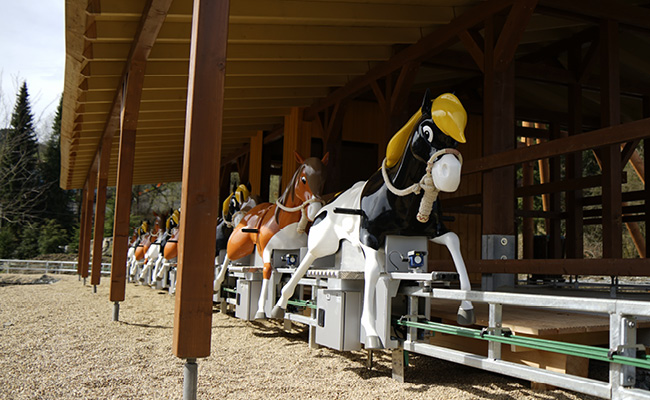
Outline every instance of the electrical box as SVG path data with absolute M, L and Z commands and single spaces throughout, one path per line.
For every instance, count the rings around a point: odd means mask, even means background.
M 361 303 L 361 292 L 348 291 L 324 289 L 319 289 L 317 295 L 317 322 L 315 340 L 317 344 L 340 351 L 361 350 L 360 335 Z
M 237 318 L 245 320 L 254 320 L 255 314 L 257 310 L 257 306 L 261 290 L 261 281 L 257 280 L 252 280 L 238 279 L 237 284 L 237 288 L 235 312 Z
M 415 236 L 411 237 L 405 236 L 387 235 L 385 245 L 385 273 L 396 272 L 427 272 L 427 260 L 428 238 L 421 236 Z

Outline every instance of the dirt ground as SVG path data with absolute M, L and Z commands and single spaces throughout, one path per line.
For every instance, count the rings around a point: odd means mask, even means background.
M 71 275 L 14 275 L 0 274 L 0 399 L 182 399 L 183 361 L 172 355 L 171 349 L 173 325 L 174 299 L 165 292 L 127 283 L 127 300 L 121 304 L 120 322 L 112 322 L 112 303 L 108 301 L 109 280 L 104 277 L 97 293 Z M 591 397 L 561 390 L 543 392 L 532 390 L 527 382 L 413 354 L 404 385 L 391 379 L 390 352 L 375 352 L 373 370 L 366 369 L 366 352 L 339 352 L 325 348 L 313 350 L 307 345 L 307 330 L 298 326 L 287 333 L 277 321 L 247 322 L 215 311 L 213 315 L 211 356 L 198 361 L 198 399 L 531 399 L 591 399 Z

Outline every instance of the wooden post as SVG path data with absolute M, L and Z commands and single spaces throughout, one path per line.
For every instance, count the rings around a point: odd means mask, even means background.
M 258 131 L 257 134 L 250 139 L 249 173 L 249 181 L 251 185 L 251 193 L 256 195 L 260 194 L 261 185 L 262 165 L 263 141 L 263 131 Z
M 91 271 L 91 285 L 100 285 L 104 226 L 105 219 L 106 197 L 108 174 L 108 167 L 110 154 L 110 150 L 112 142 L 112 136 L 104 136 L 100 150 L 98 170 L 97 173 L 97 187 L 93 243 L 93 253 Z
M 126 267 L 131 206 L 131 201 L 136 132 L 146 62 L 133 62 L 125 83 L 124 96 L 121 107 L 120 134 L 115 211 L 113 235 L 113 251 L 111 265 L 110 301 L 115 302 L 124 301 L 126 284 Z
M 603 171 L 602 194 L 603 202 L 602 206 L 603 246 L 603 258 L 622 258 L 622 190 L 621 173 L 622 169 L 620 149 L 620 145 L 612 145 L 601 149 L 601 156 Z M 601 59 L 601 123 L 602 127 L 612 126 L 620 124 L 620 79 L 618 22 L 609 20 L 601 22 L 600 33 Z
M 566 227 L 566 252 L 567 258 L 583 258 L 584 241 L 583 240 L 583 221 L 582 190 L 571 190 L 566 192 L 566 208 L 567 212 Z M 573 72 L 576 76 L 576 83 L 569 84 L 568 91 L 568 133 L 570 136 L 577 135 L 582 133 L 582 88 L 579 82 L 579 74 L 583 68 L 581 43 L 569 50 L 568 58 L 569 70 Z M 582 151 L 566 155 L 566 173 L 567 179 L 578 179 L 582 177 Z
M 181 209 L 183 214 L 180 225 L 179 256 L 173 339 L 173 352 L 178 358 L 195 359 L 210 355 L 214 267 L 214 252 L 205 250 L 214 248 L 217 218 L 219 213 L 219 193 L 218 182 L 220 165 L 226 55 L 229 11 L 229 1 L 215 1 L 195 0 L 193 14 L 184 153 Z
M 297 152 L 304 158 L 310 157 L 311 149 L 311 135 L 302 132 L 302 121 L 303 109 L 297 107 L 293 107 L 289 115 L 285 116 L 284 131 L 283 156 L 282 172 L 281 193 L 286 187 L 291 180 L 299 165 L 293 153 Z
M 645 224 L 645 230 L 646 258 L 650 257 L 647 250 L 650 244 L 650 187 L 644 175 L 644 212 L 645 216 L 644 220 Z M 645 154 L 645 150 L 650 150 L 650 146 L 646 146 L 646 144 L 650 144 L 650 139 L 643 139 L 644 153 L 644 163 L 643 161 L 644 170 L 650 171 L 650 154 Z M 644 96 L 642 105 L 643 109 L 643 115 L 645 118 L 650 117 L 650 96 Z
M 83 252 L 81 247 L 79 252 L 80 256 L 79 265 L 81 277 L 86 279 L 88 276 L 88 267 L 90 256 L 90 245 L 92 221 L 93 207 L 95 196 L 96 174 L 89 174 L 87 182 L 87 196 L 85 196 L 85 201 L 83 205 L 83 214 L 85 214 L 85 222 L 82 227 L 83 229 L 80 233 L 80 247 L 83 246 Z
M 484 100 L 484 131 L 483 154 L 488 155 L 514 149 L 515 140 L 514 129 L 514 64 L 511 59 L 509 65 L 500 65 L 499 72 L 495 68 L 494 48 L 495 36 L 494 20 L 490 18 L 486 20 L 485 37 Z M 514 215 L 515 205 L 514 188 L 515 180 L 514 167 L 504 167 L 483 173 L 483 198 L 482 235 L 490 234 L 515 235 L 515 224 Z
M 81 276 L 83 271 L 84 261 L 87 265 L 88 259 L 86 254 L 88 251 L 90 236 L 90 231 L 88 227 L 90 223 L 89 220 L 89 214 L 87 206 L 90 196 L 90 191 L 95 189 L 89 185 L 89 181 L 87 178 L 83 190 L 81 206 L 79 243 L 78 256 L 77 273 Z
M 522 232 L 523 240 L 523 259 L 530 259 L 534 258 L 534 218 L 530 217 L 523 217 L 523 224 Z M 534 167 L 533 162 L 522 162 L 523 187 L 534 185 Z M 522 200 L 523 206 L 523 210 L 528 211 L 532 211 L 534 208 L 534 196 L 524 196 Z M 526 146 L 530 146 L 534 143 L 534 139 L 526 138 L 524 140 Z

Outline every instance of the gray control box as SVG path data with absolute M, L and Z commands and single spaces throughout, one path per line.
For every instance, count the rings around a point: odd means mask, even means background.
M 257 310 L 257 306 L 261 290 L 261 281 L 257 280 L 253 280 L 237 279 L 237 288 L 235 312 L 237 318 L 250 321 L 254 319 Z
M 319 289 L 317 295 L 317 322 L 315 340 L 317 344 L 340 351 L 361 350 L 360 335 L 361 299 L 361 292 L 324 289 Z

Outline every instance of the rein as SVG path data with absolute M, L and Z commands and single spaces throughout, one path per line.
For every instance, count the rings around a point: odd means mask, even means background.
M 322 204 L 325 203 L 320 199 L 315 198 L 317 197 L 313 197 L 304 201 L 299 205 L 295 207 L 288 207 L 280 203 L 278 199 L 276 202 L 276 206 L 282 210 L 290 213 L 294 212 L 301 211 L 301 217 L 298 224 L 297 231 L 299 234 L 304 233 L 307 225 L 308 224 L 307 209 L 308 206 L 313 203 L 318 202 Z
M 403 197 L 413 193 L 417 195 L 424 189 L 424 194 L 420 202 L 418 213 L 416 217 L 419 222 L 424 223 L 428 222 L 433 205 L 440 191 L 434 184 L 432 176 L 432 169 L 438 158 L 446 154 L 451 154 L 457 157 L 462 165 L 462 155 L 455 149 L 448 148 L 439 151 L 433 154 L 427 163 L 426 172 L 420 181 L 404 189 L 398 189 L 394 187 L 388 176 L 386 169 L 386 159 L 383 160 L 381 169 L 384 182 L 390 192 L 397 196 Z

